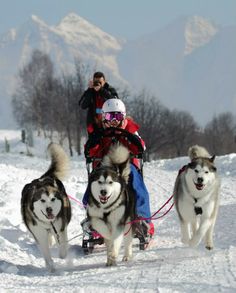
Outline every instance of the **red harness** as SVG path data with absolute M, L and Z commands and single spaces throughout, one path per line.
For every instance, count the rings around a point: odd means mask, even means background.
M 184 165 L 180 170 L 179 168 L 178 175 L 178 176 L 182 173 L 186 171 L 188 166 L 189 165 Z

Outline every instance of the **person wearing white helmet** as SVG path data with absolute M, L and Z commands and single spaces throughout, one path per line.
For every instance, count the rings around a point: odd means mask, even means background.
M 115 99 L 109 99 L 111 100 L 107 100 L 103 105 L 102 110 L 102 117 L 103 127 L 105 128 L 116 127 L 123 128 L 123 125 L 125 121 L 126 115 L 126 108 L 124 104 L 121 100 Z
M 90 157 L 103 158 L 107 153 L 114 140 L 114 136 L 105 136 L 106 132 L 111 128 L 123 129 L 127 131 L 128 133 L 133 134 L 133 137 L 138 140 L 139 146 L 141 145 L 145 151 L 145 144 L 141 137 L 138 134 L 139 125 L 135 122 L 131 118 L 126 116 L 126 108 L 124 104 L 121 100 L 115 99 L 109 99 L 103 104 L 102 111 L 102 120 L 103 130 L 97 138 L 98 139 L 93 139 L 92 144 L 89 149 L 89 153 L 87 155 Z M 130 181 L 135 192 L 136 198 L 136 211 L 137 217 L 145 218 L 147 219 L 151 217 L 151 214 L 149 200 L 149 194 L 143 180 L 143 178 L 138 170 L 139 170 L 140 166 L 140 161 L 136 158 L 131 159 L 131 166 Z M 124 136 L 123 135 L 119 135 L 119 131 L 113 133 L 115 137 L 118 132 L 116 143 L 118 141 L 128 148 L 130 152 L 135 155 L 139 153 L 139 149 L 136 143 L 133 143 Z M 149 219 L 145 223 L 146 227 L 144 228 L 147 229 L 150 237 L 154 234 L 154 227 L 153 223 Z M 83 200 L 83 204 L 86 205 L 88 200 L 88 194 L 85 193 Z M 97 160 L 95 164 L 100 164 Z M 96 165 L 93 166 L 95 169 Z
M 121 100 L 115 99 L 110 99 L 105 102 L 102 107 L 102 114 L 109 113 L 111 113 L 118 112 L 123 114 L 126 115 L 126 109 L 125 105 Z

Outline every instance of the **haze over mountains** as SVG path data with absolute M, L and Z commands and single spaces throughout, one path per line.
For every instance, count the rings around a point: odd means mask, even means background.
M 72 70 L 75 58 L 79 58 L 82 62 L 105 72 L 108 79 L 113 85 L 120 88 L 128 84 L 134 92 L 144 87 L 156 96 L 167 106 L 171 109 L 175 108 L 189 111 L 202 126 L 211 119 L 213 115 L 225 111 L 236 113 L 236 26 L 228 27 L 220 27 L 199 16 L 183 17 L 179 19 L 160 30 L 149 34 L 132 41 L 118 40 L 72 12 L 66 16 L 57 26 L 50 26 L 33 14 L 29 20 L 17 28 L 11 30 L 0 36 L 0 128 L 9 127 L 14 127 L 10 103 L 11 97 L 16 81 L 16 74 L 20 67 L 29 61 L 33 49 L 39 49 L 49 54 L 57 66 L 67 72 Z
M 159 96 L 160 100 L 164 102 L 168 107 L 182 109 L 190 111 L 196 120 L 202 124 L 210 120 L 213 115 L 223 111 L 234 111 L 236 114 L 236 60 L 235 56 L 236 48 L 236 27 L 227 27 L 223 28 L 217 27 L 208 21 L 200 17 L 192 17 L 188 18 L 182 18 L 177 20 L 161 30 L 145 36 L 132 42 L 128 42 L 123 48 L 120 54 L 120 66 L 121 74 L 132 83 L 140 84 L 144 85 Z M 125 65 L 129 62 L 129 66 Z

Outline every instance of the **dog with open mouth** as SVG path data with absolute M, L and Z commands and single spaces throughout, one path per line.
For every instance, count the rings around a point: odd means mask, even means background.
M 51 273 L 55 270 L 52 258 L 51 257 L 49 244 L 52 236 L 53 236 L 59 248 L 59 254 L 60 258 L 65 258 L 67 254 L 67 227 L 71 218 L 71 206 L 62 181 L 64 179 L 69 167 L 69 161 L 66 154 L 60 145 L 52 143 L 47 147 L 51 157 L 51 164 L 47 172 L 38 179 L 33 180 L 31 183 L 25 185 L 22 191 L 21 204 L 21 212 L 24 223 L 35 239 L 40 249 L 45 261 L 46 266 Z
M 217 174 L 217 169 L 214 164 L 215 156 L 211 157 L 207 150 L 203 147 L 196 145 L 189 148 L 188 154 L 190 158 L 191 162 L 183 167 L 179 172 L 175 182 L 174 193 L 175 205 L 180 223 L 181 230 L 182 242 L 192 247 L 198 246 L 205 236 L 205 246 L 208 250 L 213 249 L 213 232 L 217 216 L 219 206 L 220 188 L 220 180 Z
M 128 223 L 134 219 L 135 203 L 134 191 L 128 183 L 130 171 L 130 163 L 129 159 L 130 155 L 128 149 L 120 144 L 118 144 L 111 147 L 107 155 L 103 158 L 101 166 L 94 169 L 89 178 L 88 189 L 89 199 L 88 197 L 87 215 L 93 229 L 97 231 L 104 238 L 107 249 L 107 260 L 106 265 L 111 266 L 116 265 L 117 259 L 122 241 L 124 240 L 124 254 L 123 261 L 129 261 L 132 257 L 132 241 L 133 235 L 132 226 Z

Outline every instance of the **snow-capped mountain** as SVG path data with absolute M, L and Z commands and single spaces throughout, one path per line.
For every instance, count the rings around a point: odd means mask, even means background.
M 185 50 L 184 52 L 187 56 L 187 54 L 191 54 L 193 50 L 204 45 L 208 43 L 217 32 L 218 28 L 215 26 L 209 21 L 201 17 L 197 16 L 192 16 L 194 17 L 189 17 L 186 23 L 185 28 L 184 34 L 185 36 Z
M 236 60 L 235 56 L 236 46 L 236 27 L 223 27 L 217 26 L 202 17 L 195 16 L 193 17 L 182 17 L 161 30 L 155 32 L 137 39 L 132 42 L 127 42 L 119 54 L 119 64 L 120 72 L 131 84 L 135 88 L 140 87 L 144 87 L 148 89 L 158 97 L 167 106 L 172 109 L 175 108 L 189 111 L 202 126 L 211 119 L 213 115 L 226 111 L 231 111 L 236 114 Z
M 24 64 L 29 58 L 28 53 L 32 51 L 35 48 L 40 49 L 53 56 L 56 64 L 61 64 L 64 69 L 66 63 L 71 63 L 75 57 L 80 58 L 84 61 L 88 61 L 93 65 L 103 66 L 105 68 L 110 72 L 117 75 L 117 78 L 121 78 L 117 70 L 115 58 L 118 52 L 121 48 L 120 42 L 113 37 L 88 22 L 84 19 L 73 13 L 69 13 L 57 26 L 50 26 L 48 25 L 38 17 L 34 15 L 25 23 L 17 29 L 12 29 L 0 38 L 0 45 L 1 51 L 12 46 L 15 52 L 20 51 L 21 54 L 17 56 L 17 60 L 19 60 L 20 65 Z M 104 56 L 108 57 L 110 58 L 104 58 Z
M 116 39 L 112 36 L 104 32 L 84 19 L 73 13 L 72 13 L 63 18 L 59 25 L 52 28 L 53 32 L 57 35 L 62 37 L 70 52 L 70 56 L 76 56 L 85 62 L 94 65 L 104 68 L 108 73 L 115 76 L 119 80 L 123 80 L 119 74 L 116 60 L 116 56 L 119 50 L 121 50 L 121 43 Z
M 125 82 L 119 74 L 116 58 L 118 51 L 121 50 L 121 42 L 75 14 L 71 13 L 64 18 L 57 26 L 50 26 L 38 17 L 34 15 L 26 22 L 18 28 L 12 29 L 0 37 L 0 73 L 1 77 L 0 84 L 1 95 L 0 122 L 0 128 L 12 125 L 12 119 L 9 118 L 10 108 L 10 101 L 15 82 L 14 76 L 21 67 L 29 61 L 33 49 L 39 49 L 49 54 L 58 69 L 62 69 L 65 72 L 73 70 L 75 58 L 83 61 L 83 63 L 88 64 L 93 68 L 97 68 L 105 72 L 108 78 L 113 81 Z
M 236 112 L 236 60 L 235 56 L 236 46 L 236 27 L 222 27 L 215 25 L 211 21 L 198 16 L 183 17 L 170 24 L 162 29 L 143 36 L 133 41 L 118 40 L 74 13 L 69 13 L 58 25 L 50 26 L 34 14 L 27 22 L 17 28 L 12 29 L 0 37 L 0 129 L 12 124 L 13 119 L 10 113 L 10 100 L 16 81 L 14 77 L 20 67 L 27 63 L 33 49 L 39 49 L 49 54 L 59 70 L 70 71 L 74 68 L 74 58 L 79 58 L 84 64 L 88 64 L 93 68 L 104 71 L 112 85 L 120 87 L 129 84 L 132 91 L 146 88 L 163 102 L 167 107 L 181 109 L 190 112 L 202 126 L 211 119 L 213 115 L 225 111 Z

